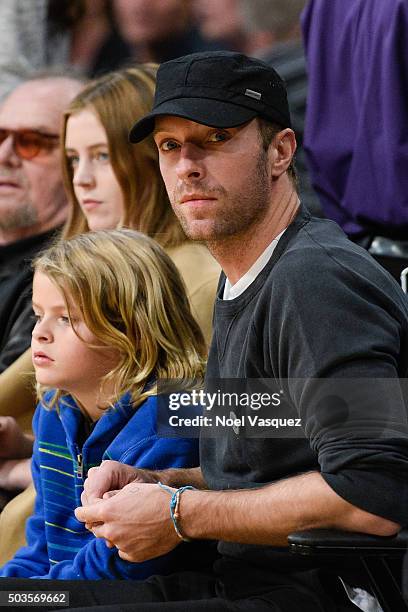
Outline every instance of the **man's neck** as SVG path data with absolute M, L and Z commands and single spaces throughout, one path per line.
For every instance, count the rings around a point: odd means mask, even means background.
M 65 215 L 53 220 L 46 224 L 37 225 L 24 228 L 20 228 L 4 230 L 0 229 L 0 246 L 4 246 L 12 244 L 31 237 L 38 236 L 54 229 L 56 229 L 62 225 L 64 221 Z
M 207 245 L 214 258 L 218 261 L 231 284 L 234 285 L 251 267 L 275 237 L 279 235 L 293 220 L 300 204 L 297 193 L 293 191 L 282 195 L 280 201 L 271 206 L 267 215 L 251 227 L 244 233 L 224 238 L 218 241 L 208 242 Z

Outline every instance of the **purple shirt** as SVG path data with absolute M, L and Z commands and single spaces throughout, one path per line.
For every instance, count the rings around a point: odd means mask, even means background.
M 348 235 L 357 235 L 363 231 L 408 240 L 408 0 L 311 0 L 303 14 L 303 29 L 309 77 L 309 88 L 304 145 L 308 158 L 314 185 L 319 195 L 325 214 L 339 223 Z

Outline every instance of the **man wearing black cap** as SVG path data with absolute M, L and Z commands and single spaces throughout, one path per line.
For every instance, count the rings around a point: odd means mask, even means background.
M 288 534 L 301 529 L 331 527 L 380 535 L 392 535 L 408 522 L 408 429 L 404 402 L 394 387 L 381 382 L 408 376 L 408 309 L 398 285 L 359 247 L 351 243 L 333 222 L 312 218 L 298 201 L 292 165 L 296 144 L 289 117 L 284 84 L 271 67 L 237 53 L 221 52 L 191 55 L 163 64 L 159 69 L 155 104 L 151 113 L 136 124 L 130 135 L 135 143 L 153 132 L 159 152 L 161 168 L 171 201 L 188 236 L 206 242 L 223 269 L 214 315 L 214 335 L 208 363 L 207 379 L 266 379 L 276 381 L 285 402 L 300 419 L 303 433 L 292 436 L 246 435 L 235 425 L 220 436 L 201 437 L 201 468 L 148 473 L 110 460 L 89 471 L 77 518 L 117 549 L 124 561 L 139 562 L 171 551 L 184 539 L 218 540 L 219 558 L 210 572 L 188 572 L 150 579 L 144 583 L 127 583 L 120 589 L 105 590 L 99 597 L 97 587 L 88 582 L 82 601 L 110 604 L 129 602 L 129 608 L 142 610 L 327 611 L 356 609 L 330 587 L 321 567 L 290 556 L 286 548 Z M 336 379 L 364 382 L 341 404 Z M 359 584 L 359 575 L 353 574 L 346 580 Z M 324 394 L 314 379 L 322 379 Z M 377 420 L 369 419 L 378 406 Z M 392 409 L 392 424 L 386 421 Z

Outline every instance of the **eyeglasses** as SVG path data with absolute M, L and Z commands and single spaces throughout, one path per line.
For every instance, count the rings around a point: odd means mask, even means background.
M 26 129 L 16 130 L 0 129 L 0 145 L 11 135 L 13 139 L 13 150 L 19 157 L 25 160 L 30 160 L 39 155 L 40 153 L 49 152 L 59 145 L 59 135 L 48 134 L 35 130 Z

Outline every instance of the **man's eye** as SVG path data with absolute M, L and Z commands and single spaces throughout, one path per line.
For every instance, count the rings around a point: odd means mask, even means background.
M 167 140 L 162 143 L 161 143 L 159 148 L 163 151 L 167 151 L 174 150 L 178 146 L 176 142 L 172 140 Z
M 209 141 L 212 142 L 222 142 L 228 140 L 229 136 L 228 132 L 222 131 L 217 131 L 212 133 L 209 137 Z

